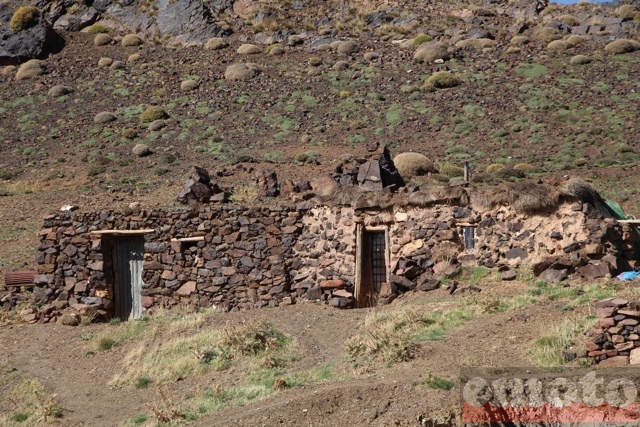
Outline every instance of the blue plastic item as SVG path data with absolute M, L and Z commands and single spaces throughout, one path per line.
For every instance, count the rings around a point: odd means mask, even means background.
M 624 281 L 631 281 L 640 278 L 640 272 L 632 271 L 628 271 L 630 272 L 624 272 L 618 275 L 617 278 Z

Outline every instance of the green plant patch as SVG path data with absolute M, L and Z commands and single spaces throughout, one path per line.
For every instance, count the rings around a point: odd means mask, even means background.
M 515 68 L 516 73 L 523 75 L 530 78 L 535 78 L 543 76 L 549 74 L 549 68 L 541 64 L 535 63 L 530 64 L 523 64 Z

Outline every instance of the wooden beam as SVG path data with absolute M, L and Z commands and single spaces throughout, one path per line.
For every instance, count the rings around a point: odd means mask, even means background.
M 101 230 L 91 231 L 90 234 L 95 235 L 138 235 L 152 233 L 156 230 L 152 229 L 141 229 L 139 230 Z
M 636 224 L 640 224 L 640 219 L 633 219 L 631 220 L 617 220 L 617 222 L 624 224 L 632 224 L 630 225 Z
M 177 238 L 174 238 L 170 240 L 173 242 L 192 242 L 203 241 L 205 240 L 205 236 L 194 236 L 196 237 Z

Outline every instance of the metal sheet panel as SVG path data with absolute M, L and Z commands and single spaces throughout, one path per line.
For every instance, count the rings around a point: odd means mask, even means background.
M 116 265 L 118 306 L 120 318 L 124 320 L 140 318 L 142 312 L 141 298 L 142 282 L 142 271 L 144 255 L 144 239 L 140 238 L 133 239 L 116 239 Z

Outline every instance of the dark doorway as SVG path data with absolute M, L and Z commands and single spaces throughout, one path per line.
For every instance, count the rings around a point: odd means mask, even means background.
M 381 290 L 387 282 L 387 255 L 386 234 L 384 230 L 377 230 L 369 231 L 365 230 L 359 237 L 359 245 L 357 265 L 358 275 L 356 294 L 357 302 L 357 307 L 370 307 L 376 305 Z
M 142 285 L 142 274 L 144 255 L 144 239 L 141 237 L 123 238 L 115 240 L 114 262 L 115 280 L 115 304 L 116 316 L 123 320 L 138 319 L 142 313 L 141 297 Z

